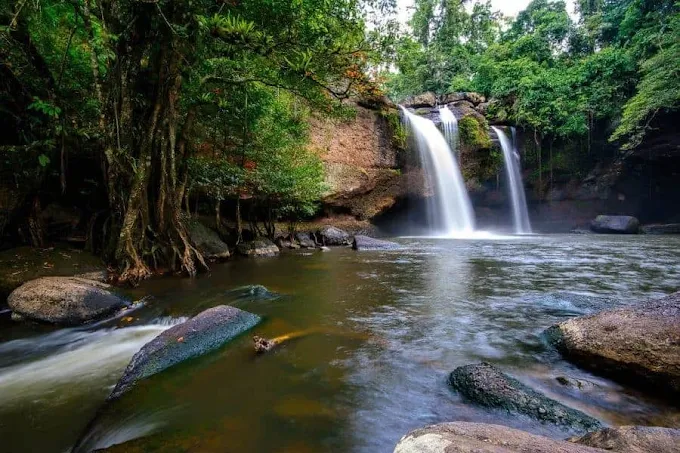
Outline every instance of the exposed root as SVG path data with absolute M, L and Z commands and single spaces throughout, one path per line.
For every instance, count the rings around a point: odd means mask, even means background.
M 291 332 L 291 333 L 268 339 L 258 336 L 253 336 L 254 346 L 256 354 L 260 354 L 271 351 L 271 350 L 280 345 L 289 341 L 314 334 L 328 334 L 335 335 L 362 340 L 371 340 L 373 336 L 363 333 L 349 332 L 320 328 L 315 328 L 304 330 Z

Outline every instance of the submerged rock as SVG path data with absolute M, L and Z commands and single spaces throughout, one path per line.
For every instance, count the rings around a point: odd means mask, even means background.
M 601 450 L 569 442 L 555 440 L 499 425 L 461 422 L 453 422 L 434 425 L 412 431 L 402 438 L 395 448 L 394 453 L 506 453 L 514 452 L 531 453 L 587 453 L 604 452 Z
M 320 239 L 322 245 L 329 246 L 340 246 L 349 245 L 351 242 L 351 238 L 349 234 L 343 230 L 332 226 L 327 226 L 319 230 L 317 234 Z
M 187 321 L 166 330 L 144 346 L 135 354 L 112 392 L 109 396 L 108 400 L 116 399 L 129 390 L 137 382 L 191 358 L 205 354 L 219 348 L 225 343 L 259 323 L 260 317 L 251 313 L 229 306 L 221 305 L 206 310 Z
M 658 224 L 646 225 L 642 226 L 640 230 L 642 234 L 657 235 L 671 235 L 680 234 L 680 223 L 673 224 Z
M 666 392 L 680 393 L 680 292 L 664 298 L 647 302 L 631 307 L 605 311 L 593 315 L 574 318 L 551 327 L 546 332 L 549 341 L 569 360 L 583 367 L 608 376 L 613 379 L 634 385 L 653 393 Z
M 240 287 L 226 291 L 225 294 L 228 300 L 250 299 L 267 300 L 278 299 L 280 295 L 271 291 L 262 285 L 249 285 L 247 286 Z
M 576 443 L 609 451 L 623 452 L 628 453 L 647 453 L 651 452 L 658 453 L 680 453 L 680 429 L 663 428 L 659 427 L 626 426 L 611 428 L 605 428 L 601 430 L 587 434 L 579 438 L 569 440 Z
M 392 250 L 402 248 L 399 244 L 393 242 L 375 239 L 367 236 L 360 235 L 356 235 L 353 242 L 353 246 L 352 246 L 354 250 Z
M 508 410 L 509 412 L 525 414 L 538 420 L 573 429 L 584 431 L 595 429 L 601 426 L 599 421 L 577 410 L 568 407 L 530 388 L 513 378 L 503 373 L 495 367 L 486 363 L 461 366 L 450 374 L 449 383 L 464 396 L 468 399 L 483 406 Z
M 217 233 L 199 222 L 195 221 L 191 221 L 188 227 L 188 231 L 191 239 L 204 257 L 210 260 L 217 260 L 226 259 L 230 257 L 229 247 L 221 239 Z
M 242 256 L 253 257 L 274 256 L 279 253 L 279 248 L 272 242 L 267 239 L 258 239 L 253 241 L 242 243 L 237 246 L 237 250 Z
M 74 277 L 43 277 L 28 282 L 13 291 L 7 301 L 15 319 L 26 319 L 64 325 L 79 325 L 111 314 L 128 305 L 128 301 L 111 292 L 111 286 L 97 281 Z
M 623 234 L 637 234 L 640 226 L 638 219 L 630 216 L 617 216 L 599 215 L 592 221 L 590 226 L 591 230 L 598 233 Z

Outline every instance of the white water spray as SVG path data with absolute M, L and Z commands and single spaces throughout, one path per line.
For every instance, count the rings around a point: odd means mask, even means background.
M 512 205 L 514 226 L 515 232 L 519 234 L 528 234 L 532 232 L 529 219 L 525 193 L 520 170 L 520 164 L 519 153 L 514 145 L 503 131 L 496 127 L 492 127 L 499 139 L 503 154 L 510 192 Z
M 458 237 L 471 234 L 474 230 L 474 216 L 471 203 L 460 170 L 444 137 L 432 121 L 414 114 L 402 107 L 407 125 L 414 139 L 428 183 L 434 192 L 431 206 L 429 206 L 428 225 L 431 235 L 443 237 Z
M 442 128 L 446 139 L 453 153 L 457 156 L 460 164 L 459 140 L 458 123 L 457 119 L 451 110 L 447 106 L 443 106 L 439 111 L 442 124 Z

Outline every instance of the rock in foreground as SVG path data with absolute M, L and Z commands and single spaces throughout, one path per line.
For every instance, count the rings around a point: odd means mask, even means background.
M 26 319 L 63 325 L 79 325 L 112 314 L 128 305 L 128 302 L 110 291 L 110 285 L 92 280 L 74 277 L 43 277 L 28 282 L 13 291 L 7 301 L 15 319 Z
M 166 330 L 144 346 L 135 354 L 108 399 L 112 400 L 117 398 L 127 391 L 139 381 L 191 358 L 205 354 L 218 348 L 233 338 L 258 324 L 260 320 L 259 316 L 229 306 L 221 305 L 204 311 L 190 320 Z
M 266 239 L 258 239 L 253 241 L 242 243 L 237 246 L 238 254 L 249 257 L 263 257 L 274 256 L 279 253 L 279 248 L 272 242 Z
M 642 303 L 633 307 L 611 310 L 588 316 L 574 318 L 553 326 L 546 332 L 549 340 L 566 358 L 580 366 L 654 393 L 667 392 L 680 393 L 680 293 L 676 293 L 665 298 Z
M 498 425 L 458 422 L 434 425 L 412 431 L 401 439 L 395 448 L 394 453 L 535 453 L 592 453 L 610 451 L 622 453 L 680 453 L 680 429 L 655 428 L 631 426 L 603 429 L 569 441 L 559 441 Z
M 352 242 L 349 234 L 343 230 L 332 226 L 327 226 L 318 231 L 318 237 L 320 238 L 322 245 L 327 246 L 341 246 L 348 245 Z
M 399 244 L 393 242 L 375 239 L 370 237 L 361 235 L 354 236 L 353 247 L 354 250 L 392 250 L 402 248 Z
M 449 383 L 464 396 L 468 399 L 483 406 L 507 410 L 512 413 L 519 413 L 527 415 L 541 421 L 552 423 L 556 425 L 585 432 L 602 426 L 597 420 L 577 410 L 568 407 L 537 392 L 516 380 L 506 375 L 492 365 L 484 363 L 459 367 L 450 374 Z
M 637 234 L 640 228 L 640 224 L 637 218 L 629 216 L 615 216 L 599 215 L 592 221 L 590 226 L 591 230 L 597 233 L 610 234 Z
M 579 444 L 611 451 L 630 453 L 646 453 L 650 452 L 657 453 L 680 453 L 680 429 L 654 427 L 632 426 L 620 426 L 622 427 L 607 428 L 588 434 L 580 438 L 570 440 Z
M 401 439 L 395 448 L 394 453 L 506 453 L 514 452 L 531 453 L 587 453 L 604 452 L 602 450 L 563 441 L 559 441 L 498 425 L 458 422 L 435 425 L 412 431 Z

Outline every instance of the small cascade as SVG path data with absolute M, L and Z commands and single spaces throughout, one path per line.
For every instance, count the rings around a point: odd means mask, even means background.
M 525 193 L 520 170 L 520 157 L 516 145 L 515 134 L 513 130 L 513 138 L 512 142 L 502 130 L 496 127 L 492 127 L 499 139 L 503 154 L 510 192 L 512 205 L 515 232 L 519 234 L 528 234 L 532 232 L 529 219 Z
M 428 228 L 433 236 L 448 237 L 458 237 L 468 235 L 474 231 L 474 216 L 471 203 L 459 168 L 448 144 L 446 139 L 432 121 L 414 114 L 402 107 L 406 124 L 420 157 L 427 182 L 434 192 L 431 204 L 428 208 Z
M 442 128 L 445 137 L 453 153 L 457 156 L 460 162 L 459 147 L 459 140 L 458 123 L 457 119 L 451 110 L 447 106 L 443 106 L 439 111 L 442 124 Z

